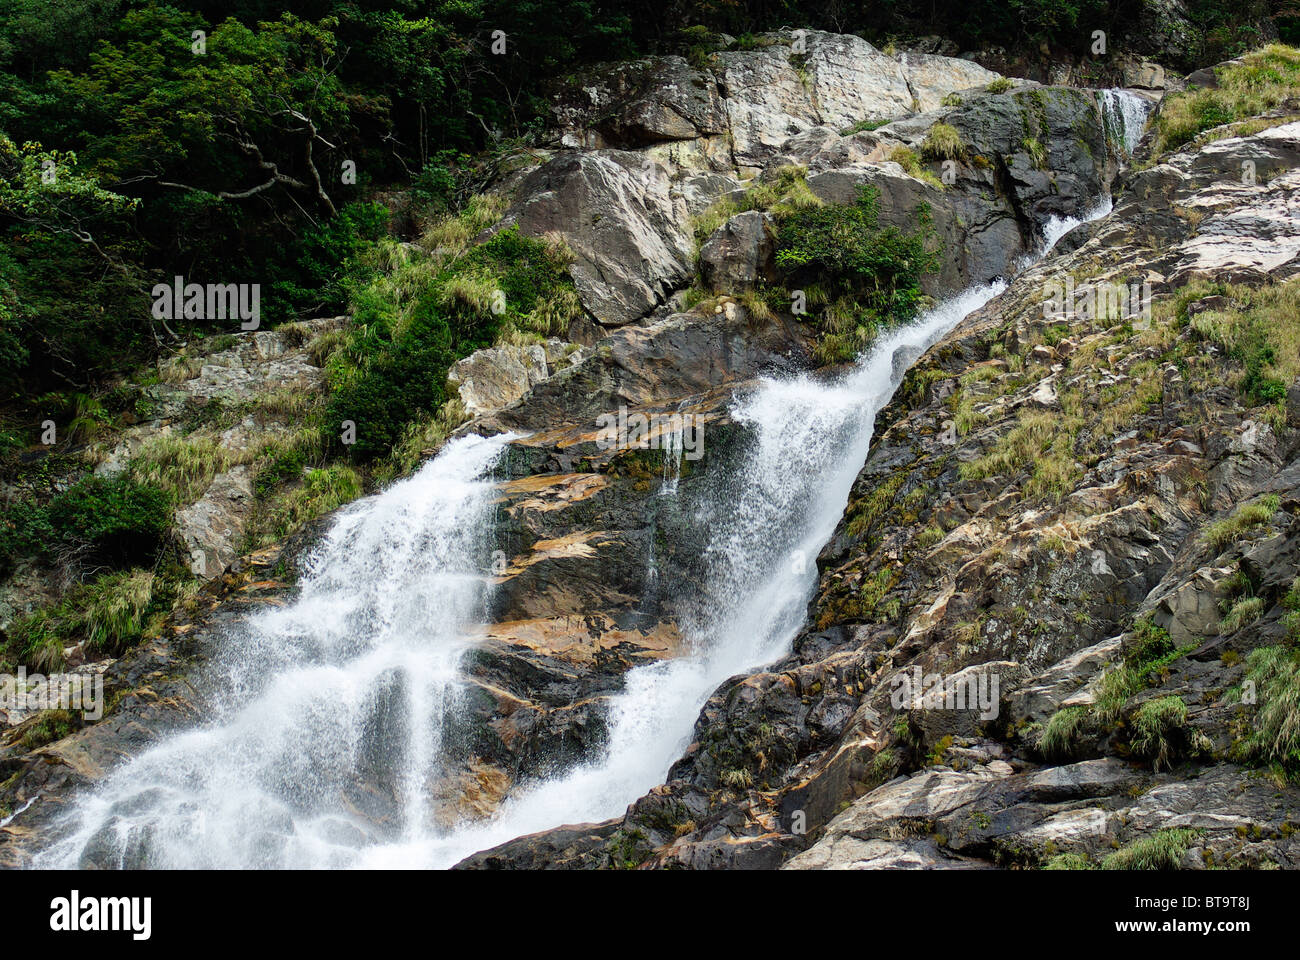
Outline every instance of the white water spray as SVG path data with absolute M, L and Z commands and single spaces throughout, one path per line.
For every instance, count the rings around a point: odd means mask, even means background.
M 356 863 L 368 847 L 395 839 L 414 845 L 433 828 L 434 806 L 429 787 L 436 774 L 444 711 L 452 707 L 459 685 L 458 665 L 471 628 L 485 618 L 489 560 L 484 557 L 494 486 L 483 479 L 511 439 L 468 437 L 454 441 L 414 476 L 343 510 L 312 557 L 298 598 L 286 608 L 267 608 L 225 636 L 217 665 L 218 713 L 204 726 L 171 737 L 115 770 L 101 787 L 80 799 L 70 833 L 38 857 L 35 866 L 75 867 L 86 850 L 99 863 L 157 867 L 341 867 Z
M 1103 119 L 1107 132 L 1123 150 L 1126 157 L 1131 157 L 1141 139 L 1152 104 L 1148 99 L 1123 89 L 1116 88 L 1098 91 Z
M 720 601 L 700 622 L 684 625 L 693 654 L 634 669 L 626 675 L 626 690 L 613 702 L 610 740 L 605 756 L 507 800 L 494 818 L 401 854 L 393 862 L 447 867 L 473 853 L 525 834 L 564 824 L 604 820 L 621 814 L 628 805 L 660 782 L 688 743 L 697 717 L 708 696 L 729 677 L 754 670 L 785 655 L 802 625 L 817 578 L 815 559 L 841 519 L 853 483 L 869 449 L 876 413 L 887 404 L 913 361 L 962 320 L 1007 288 L 999 282 L 971 288 L 925 314 L 914 324 L 884 336 L 841 378 L 831 382 L 808 375 L 763 381 L 756 390 L 734 401 L 732 418 L 751 427 L 754 445 L 715 527 L 708 548 L 710 594 Z M 1040 248 L 1023 267 L 1042 258 L 1071 228 L 1110 213 L 1108 197 L 1090 208 L 1083 219 L 1052 217 Z

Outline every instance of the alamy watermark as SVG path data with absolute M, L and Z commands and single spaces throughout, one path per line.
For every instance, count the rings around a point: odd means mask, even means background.
M 616 413 L 606 413 L 597 417 L 596 424 L 600 431 L 596 442 L 600 450 L 650 449 L 681 453 L 687 460 L 698 460 L 703 454 L 704 424 L 701 418 L 691 413 L 654 414 L 630 413 L 625 405 L 621 405 Z
M 1050 320 L 1079 316 L 1097 320 L 1139 320 L 1146 324 L 1151 320 L 1151 283 L 1086 282 L 1078 285 L 1073 277 L 1047 284 L 1047 295 L 1043 302 L 1043 317 Z
M 172 284 L 158 283 L 152 289 L 153 304 L 152 311 L 154 318 L 161 320 L 192 319 L 200 320 L 239 319 L 243 330 L 256 330 L 260 323 L 260 284 L 215 284 L 186 283 L 182 276 L 176 275 Z
M 1000 708 L 999 690 L 1000 682 L 997 673 L 966 671 L 949 677 L 938 673 L 924 674 L 918 665 L 893 677 L 890 703 L 897 710 L 909 709 L 978 711 L 981 720 L 991 720 L 998 716 Z
M 104 687 L 102 674 L 34 674 L 28 675 L 25 667 L 19 667 L 17 674 L 0 674 L 0 709 L 11 710 L 22 714 L 45 710 L 80 710 L 87 721 L 102 719 L 104 707 Z

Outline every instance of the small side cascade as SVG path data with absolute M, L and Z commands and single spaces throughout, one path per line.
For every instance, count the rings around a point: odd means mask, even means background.
M 1144 97 L 1124 89 L 1114 88 L 1097 91 L 1105 130 L 1108 140 L 1122 150 L 1124 158 L 1130 158 L 1139 144 L 1152 108 L 1152 103 Z

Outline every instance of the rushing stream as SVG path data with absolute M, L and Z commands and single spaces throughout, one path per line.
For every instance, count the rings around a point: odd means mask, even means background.
M 752 435 L 745 461 L 728 487 L 724 510 L 716 510 L 705 555 L 709 597 L 724 598 L 684 627 L 690 654 L 632 670 L 611 706 L 609 745 L 601 757 L 510 796 L 492 820 L 444 830 L 433 827 L 431 785 L 437 778 L 442 718 L 457 707 L 460 659 L 485 614 L 489 585 L 494 468 L 510 437 L 456 439 L 414 476 L 343 510 L 314 554 L 293 603 L 259 612 L 226 637 L 212 675 L 215 716 L 199 728 L 174 735 L 113 771 L 98 788 L 79 797 L 59 838 L 36 857 L 36 867 L 75 867 L 91 851 L 96 861 L 156 867 L 445 867 L 474 852 L 534 830 L 615 816 L 662 778 L 688 741 L 701 705 L 722 680 L 782 657 L 801 626 L 817 574 L 814 559 L 842 516 L 854 478 L 868 453 L 875 416 L 891 397 L 911 360 L 1005 287 L 1002 283 L 971 288 L 882 339 L 839 379 L 800 376 L 763 381 L 733 401 L 732 415 Z M 1046 225 L 1042 254 L 1079 221 L 1055 219 Z M 1089 213 L 1089 220 L 1109 212 L 1108 199 Z M 675 496 L 675 472 L 662 492 Z

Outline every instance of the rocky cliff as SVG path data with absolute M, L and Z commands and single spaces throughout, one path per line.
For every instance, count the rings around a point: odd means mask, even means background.
M 969 61 L 913 51 L 888 56 L 857 37 L 811 32 L 798 42 L 776 33 L 697 65 L 673 56 L 594 68 L 556 90 L 550 146 L 528 152 L 490 189 L 503 212 L 477 239 L 513 228 L 564 248 L 582 310 L 561 335 L 536 344 L 501 343 L 457 363 L 449 379 L 468 418 L 456 434 L 511 435 L 495 508 L 491 605 L 462 667 L 465 694 L 442 734 L 443 755 L 431 786 L 439 829 L 491 818 L 505 799 L 575 764 L 597 759 L 608 742 L 611 706 L 632 667 L 685 656 L 707 595 L 707 534 L 751 433 L 734 404 L 758 379 L 812 370 L 829 383 L 876 330 L 835 327 L 779 254 L 794 211 L 849 208 L 869 195 L 881 227 L 901 234 L 923 225 L 934 268 L 921 281 L 932 302 L 993 281 L 1007 287 L 925 352 L 894 355 L 902 386 L 881 414 L 840 523 L 820 554 L 805 626 L 779 661 L 726 682 L 709 697 L 666 780 L 609 822 L 561 827 L 473 855 L 462 867 L 904 867 L 1081 866 L 1158 849 L 1179 867 L 1293 865 L 1296 791 L 1288 779 L 1293 661 L 1300 424 L 1300 364 L 1286 320 L 1299 301 L 1288 282 L 1300 268 L 1294 102 L 1170 151 L 1137 136 L 1159 91 L 1118 92 L 1005 79 Z M 194 614 L 119 661 L 98 663 L 113 696 L 105 719 L 35 748 L 23 726 L 0 749 L 1 859 L 17 866 L 62 834 L 68 808 L 119 762 L 210 715 L 203 675 L 229 624 L 292 595 L 292 576 L 322 527 L 237 559 L 245 478 L 233 462 L 183 512 L 189 545 L 221 572 Z M 310 343 L 330 325 L 287 342 L 240 344 L 246 364 L 208 362 L 176 379 L 191 393 L 245 386 L 276 362 L 311 387 Z M 601 417 L 619 411 L 657 424 L 688 416 L 708 432 L 701 456 L 687 458 L 660 427 L 626 450 L 600 442 Z M 389 837 L 400 786 L 380 777 L 357 784 L 347 803 L 377 838 Z M 1150 317 L 1081 297 L 1045 312 L 1068 289 L 1132 289 L 1150 297 Z M 83 866 L 155 866 L 143 841 L 87 846 Z M 1067 219 L 1096 213 L 1113 198 L 1113 210 L 1059 239 L 1048 258 L 1024 268 Z M 992 698 L 956 709 L 943 692 L 969 689 Z M 265 415 L 221 429 L 279 430 Z M 901 681 L 937 676 L 937 699 Z

